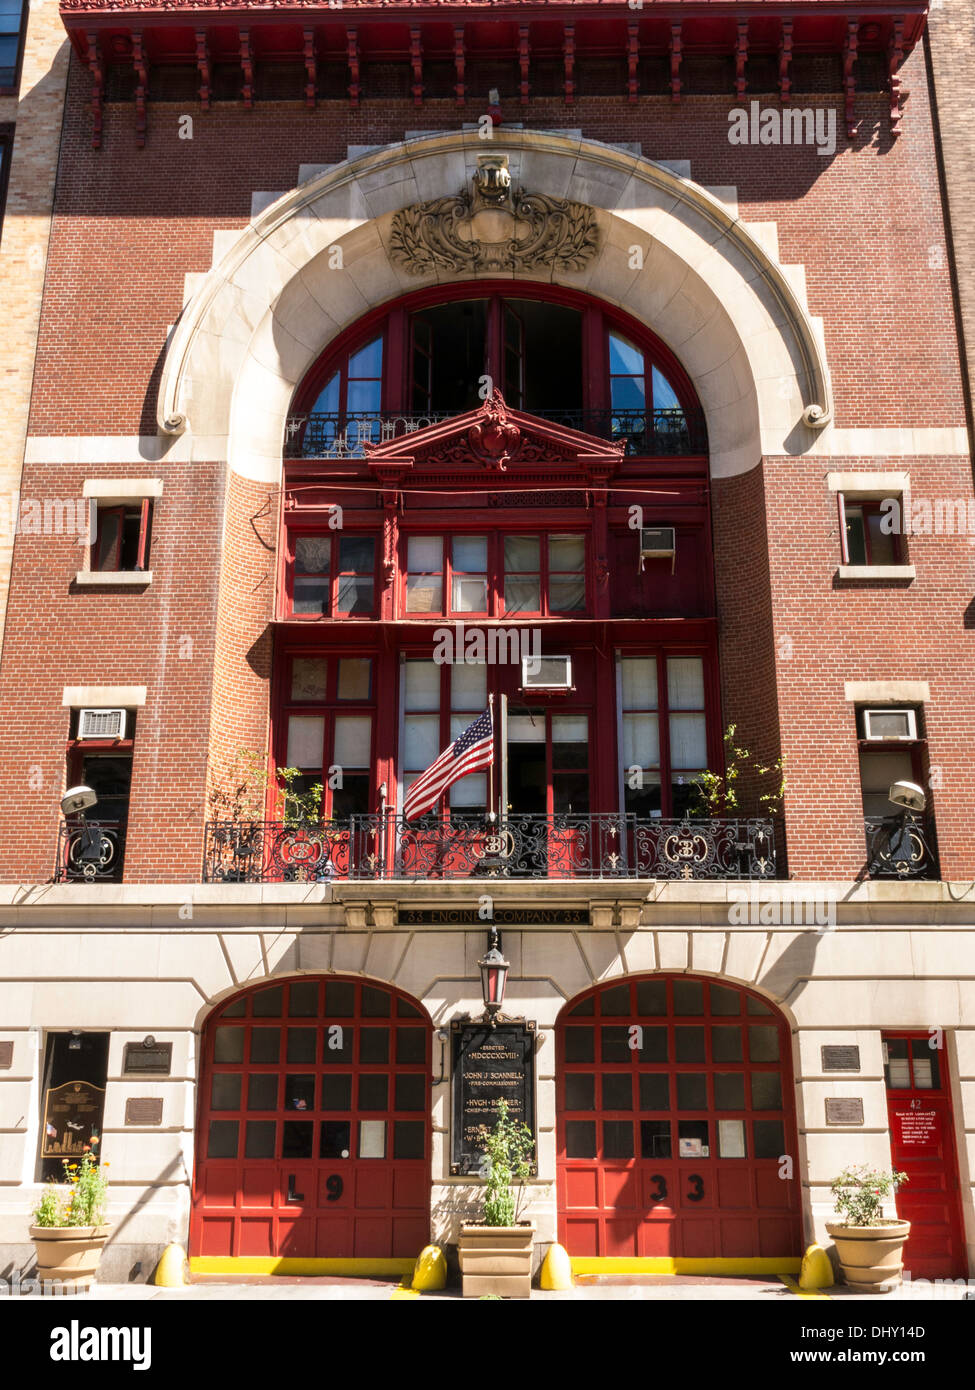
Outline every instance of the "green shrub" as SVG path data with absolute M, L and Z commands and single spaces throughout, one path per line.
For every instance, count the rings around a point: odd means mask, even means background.
M 835 1212 L 844 1219 L 843 1224 L 850 1226 L 872 1226 L 881 1225 L 890 1219 L 883 1215 L 882 1208 L 884 1200 L 896 1192 L 900 1186 L 908 1182 L 908 1175 L 902 1172 L 871 1169 L 864 1165 L 847 1167 L 834 1181 L 830 1188 L 835 1200 Z

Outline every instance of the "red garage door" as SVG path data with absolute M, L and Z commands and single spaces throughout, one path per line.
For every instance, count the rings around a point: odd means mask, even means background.
M 559 1238 L 572 1255 L 705 1257 L 794 1256 L 802 1253 L 802 1235 L 789 1029 L 785 1019 L 755 994 L 739 988 L 685 976 L 655 976 L 599 987 L 567 1005 L 557 1024 L 558 1166 Z
M 218 1008 L 205 1027 L 190 1253 L 207 1256 L 414 1257 L 429 1238 L 430 1184 L 430 1023 L 417 1005 L 394 990 L 355 979 L 305 978 L 250 990 Z

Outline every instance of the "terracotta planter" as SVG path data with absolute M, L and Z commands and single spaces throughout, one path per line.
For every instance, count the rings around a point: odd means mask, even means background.
M 525 1223 L 514 1227 L 496 1227 L 474 1224 L 462 1224 L 458 1244 L 459 1261 L 462 1274 L 463 1297 L 478 1297 L 488 1294 L 517 1298 L 529 1298 L 531 1290 L 532 1262 L 535 1228 L 534 1224 Z
M 900 1283 L 903 1269 L 902 1252 L 910 1232 L 910 1222 L 896 1219 L 877 1226 L 851 1226 L 827 1223 L 826 1229 L 835 1242 L 842 1271 L 847 1284 L 863 1292 L 884 1292 Z
M 38 1277 L 43 1285 L 55 1283 L 73 1291 L 87 1289 L 91 1286 L 104 1247 L 112 1228 L 107 1225 L 93 1227 L 30 1227 L 30 1235 L 35 1247 L 38 1269 Z

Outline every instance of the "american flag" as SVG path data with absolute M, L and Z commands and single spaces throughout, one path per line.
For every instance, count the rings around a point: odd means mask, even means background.
M 432 808 L 448 788 L 462 777 L 492 764 L 494 755 L 493 722 L 490 707 L 440 754 L 433 764 L 416 779 L 407 792 L 404 807 L 404 816 L 408 819 L 421 815 Z

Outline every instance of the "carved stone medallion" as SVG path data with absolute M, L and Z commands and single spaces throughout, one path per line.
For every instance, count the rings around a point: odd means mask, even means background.
M 421 276 L 438 269 L 455 273 L 527 270 L 541 267 L 576 271 L 584 269 L 598 249 L 599 235 L 595 212 L 589 205 L 512 188 L 505 160 L 495 156 L 482 158 L 471 189 L 411 206 L 393 214 L 390 256 L 412 275 Z

